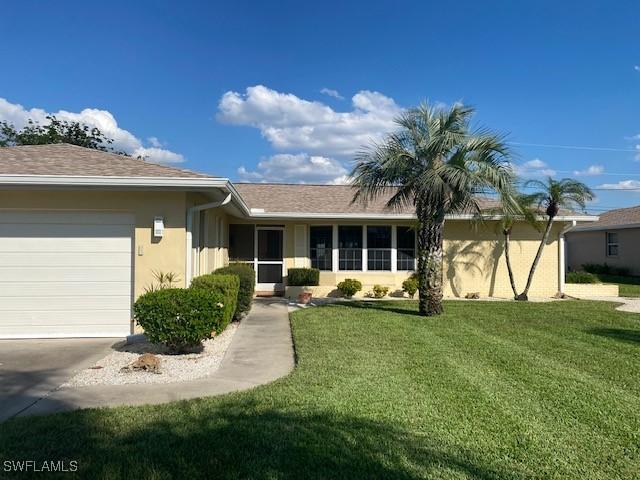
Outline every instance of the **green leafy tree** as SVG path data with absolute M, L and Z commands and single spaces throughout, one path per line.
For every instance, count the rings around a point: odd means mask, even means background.
M 379 144 L 374 145 L 357 156 L 356 165 L 351 174 L 356 193 L 353 200 L 370 201 L 394 189 L 387 203 L 388 208 L 400 208 L 408 206 L 415 209 L 417 218 L 418 254 L 419 312 L 423 315 L 436 315 L 443 312 L 443 233 L 446 214 L 481 212 L 478 195 L 493 192 L 508 195 L 514 178 L 507 147 L 501 137 L 485 129 L 474 129 L 469 124 L 475 109 L 458 104 L 448 109 L 435 108 L 426 103 L 405 112 L 396 119 L 399 129 Z
M 66 143 L 103 151 L 112 151 L 126 156 L 126 152 L 116 151 L 111 147 L 113 139 L 109 138 L 98 129 L 76 121 L 59 120 L 54 116 L 46 116 L 48 123 L 42 124 L 30 119 L 22 129 L 17 129 L 14 125 L 4 121 L 0 122 L 0 147 L 12 146 Z
M 584 211 L 586 203 L 594 198 L 594 194 L 588 186 L 576 180 L 569 178 L 565 178 L 561 180 L 555 180 L 550 177 L 545 182 L 538 180 L 531 180 L 525 183 L 525 188 L 537 188 L 538 191 L 527 196 L 529 201 L 540 208 L 544 208 L 547 219 L 545 230 L 530 270 L 525 288 L 522 293 L 516 295 L 516 299 L 525 301 L 528 300 L 528 295 L 535 272 L 540 260 L 544 247 L 548 240 L 553 223 L 561 208 L 572 209 L 578 207 Z

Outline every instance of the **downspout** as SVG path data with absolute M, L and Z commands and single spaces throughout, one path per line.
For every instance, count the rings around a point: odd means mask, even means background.
M 575 226 L 577 222 L 574 219 L 571 224 L 562 229 L 559 234 L 559 293 L 564 293 L 565 287 L 566 259 L 565 252 L 565 233 Z
M 186 224 L 186 258 L 185 281 L 185 286 L 188 287 L 192 279 L 193 273 L 193 264 L 192 266 L 193 252 L 194 248 L 199 248 L 199 243 L 200 239 L 198 238 L 195 247 L 193 244 L 193 238 L 192 234 L 193 228 L 193 220 L 194 214 L 206 210 L 223 206 L 229 203 L 232 198 L 232 194 L 230 192 L 223 200 L 194 206 L 187 209 Z

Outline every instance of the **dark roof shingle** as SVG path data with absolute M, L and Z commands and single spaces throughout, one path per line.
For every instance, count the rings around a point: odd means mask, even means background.
M 56 176 L 124 177 L 162 177 L 185 178 L 207 178 L 211 176 L 182 169 L 156 164 L 130 157 L 69 144 L 34 145 L 7 147 L 0 147 L 0 175 L 33 175 Z
M 640 205 L 637 206 L 612 210 L 603 213 L 599 215 L 599 220 L 590 224 L 572 229 L 572 231 L 603 230 L 604 229 L 614 229 L 615 227 L 632 226 L 636 225 L 640 227 Z

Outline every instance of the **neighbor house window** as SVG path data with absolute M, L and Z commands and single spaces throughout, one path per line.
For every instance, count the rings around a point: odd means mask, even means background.
M 606 246 L 607 256 L 618 256 L 619 252 L 618 233 L 610 232 L 606 232 L 606 240 L 607 244 Z
M 391 226 L 367 226 L 367 266 L 368 270 L 391 270 Z
M 231 224 L 229 227 L 229 247 L 228 252 L 230 261 L 237 261 L 241 262 L 254 261 L 255 253 L 254 245 L 255 237 L 254 225 Z
M 415 232 L 410 227 L 402 226 L 397 226 L 397 270 L 402 271 L 411 271 L 415 269 Z
M 333 226 L 310 226 L 310 251 L 311 267 L 324 271 L 332 271 L 333 230 Z
M 361 226 L 338 226 L 339 270 L 362 270 L 362 246 L 363 238 Z

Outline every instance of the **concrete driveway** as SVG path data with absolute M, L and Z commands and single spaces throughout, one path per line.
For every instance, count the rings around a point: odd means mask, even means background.
M 12 417 L 34 405 L 38 401 L 57 388 L 79 370 L 89 367 L 109 352 L 112 345 L 121 339 L 81 339 L 0 340 L 0 422 Z

